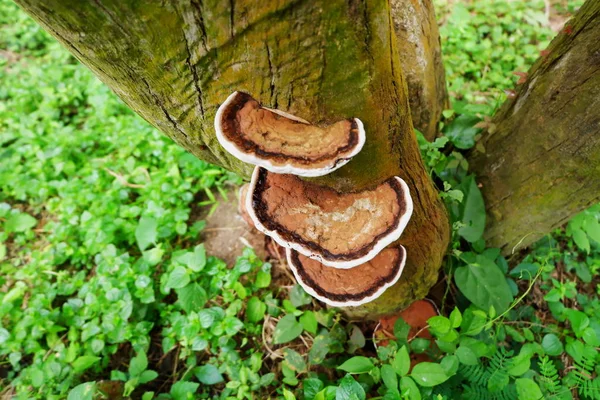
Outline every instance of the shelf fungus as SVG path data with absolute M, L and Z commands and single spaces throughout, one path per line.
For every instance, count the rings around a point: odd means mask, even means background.
M 358 118 L 344 119 L 326 127 L 315 126 L 305 120 L 284 112 L 264 107 L 256 100 L 246 93 L 236 91 L 219 107 L 215 120 L 215 128 L 218 140 L 227 151 L 242 161 L 262 167 L 272 172 L 309 177 L 323 176 L 343 166 L 362 150 L 365 140 L 365 131 L 362 123 Z
M 413 210 L 413 204 L 406 183 L 398 177 L 392 177 L 374 188 L 353 193 L 340 193 L 330 188 L 304 181 L 293 175 L 271 173 L 265 169 L 256 166 L 253 174 L 246 199 L 246 209 L 257 229 L 274 239 L 281 246 L 292 249 L 327 266 L 343 269 L 353 268 L 365 263 L 372 259 L 387 246 L 399 238 L 410 218 Z
M 401 246 L 387 247 L 371 260 L 352 269 L 344 270 L 328 267 L 291 249 L 286 249 L 288 263 L 296 279 L 306 292 L 329 305 L 337 307 L 358 306 L 369 302 L 381 296 L 385 290 L 396 283 L 402 274 L 406 259 L 406 250 Z

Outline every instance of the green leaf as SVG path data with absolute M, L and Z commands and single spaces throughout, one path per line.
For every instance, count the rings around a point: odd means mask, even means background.
M 187 267 L 196 272 L 200 271 L 205 267 L 206 263 L 206 251 L 204 246 L 205 245 L 201 244 L 194 247 L 193 257 L 188 260 Z
M 583 226 L 583 228 L 586 232 L 589 237 L 599 244 L 600 244 L 600 224 L 597 219 L 593 216 L 585 219 Z
M 283 395 L 284 400 L 296 400 L 296 398 L 294 394 L 290 391 L 288 390 L 284 387 L 283 389 L 282 387 Z
M 440 364 L 428 362 L 422 362 L 416 365 L 415 365 L 411 373 L 411 377 L 415 380 L 415 382 L 421 386 L 426 387 L 432 387 L 440 384 L 444 382 L 449 378 L 444 369 Z
M 96 382 L 87 382 L 79 385 L 70 390 L 68 395 L 67 400 L 94 400 L 94 395 L 96 391 Z
M 451 330 L 452 325 L 449 319 L 443 316 L 435 316 L 428 319 L 427 323 L 432 330 L 438 335 L 442 335 L 447 333 Z
M 200 310 L 204 306 L 208 299 L 207 293 L 199 284 L 195 283 L 191 283 L 184 287 L 176 290 L 178 298 L 178 303 L 186 313 L 190 314 L 191 312 Z
M 481 238 L 485 229 L 486 219 L 485 206 L 482 195 L 475 180 L 474 176 L 470 176 L 461 183 L 460 187 L 464 194 L 464 200 L 459 206 L 459 219 L 464 225 L 458 230 L 458 234 L 470 242 L 475 242 Z
M 317 320 L 315 315 L 313 311 L 306 311 L 300 316 L 299 320 L 305 330 L 310 333 L 314 335 L 317 333 Z
M 391 363 L 392 366 L 396 372 L 399 376 L 403 376 L 407 375 L 410 368 L 410 357 L 406 346 L 404 345 L 397 351 L 395 356 Z
M 504 312 L 510 305 L 513 299 L 512 293 L 508 284 L 503 274 L 495 263 L 487 258 L 479 254 L 475 256 L 474 261 L 465 266 L 458 267 L 455 272 L 455 282 L 463 294 L 474 304 L 478 307 L 484 310 L 489 310 L 492 305 L 498 314 Z
M 583 312 L 578 310 L 570 309 L 566 311 L 567 315 L 567 319 L 570 321 L 572 329 L 577 337 L 581 337 L 584 331 L 589 325 L 590 321 L 588 316 Z
M 132 358 L 130 362 L 129 369 L 129 375 L 132 377 L 140 375 L 143 371 L 147 369 L 148 365 L 148 361 L 145 352 L 142 351 Z
M 323 382 L 319 379 L 315 378 L 308 378 L 303 380 L 303 392 L 305 400 L 313 400 L 317 394 L 322 390 L 324 386 Z
M 190 281 L 190 277 L 185 267 L 177 266 L 169 273 L 166 285 L 168 288 L 172 288 L 176 289 L 185 287 Z
M 462 315 L 460 311 L 456 306 L 450 314 L 449 319 L 451 323 L 452 328 L 457 328 L 461 325 L 462 321 Z
M 142 396 L 142 400 L 152 400 L 154 397 L 154 392 L 145 392 Z
M 532 379 L 526 378 L 520 378 L 515 381 L 517 392 L 518 398 L 521 400 L 541 400 L 545 398 L 541 391 L 539 387 Z
M 408 339 L 408 335 L 410 331 L 410 326 L 403 318 L 399 317 L 397 319 L 394 324 L 394 336 L 398 341 L 402 342 L 406 342 Z
M 563 353 L 564 350 L 563 345 L 557 335 L 551 333 L 545 335 L 542 341 L 542 346 L 547 355 L 553 356 L 557 356 Z
M 381 377 L 385 385 L 389 389 L 398 390 L 398 380 L 397 375 L 394 368 L 391 365 L 385 364 L 381 368 Z
M 457 117 L 447 125 L 444 131 L 444 135 L 449 138 L 454 145 L 456 147 L 464 150 L 469 149 L 475 145 L 475 137 L 480 131 L 480 129 L 473 127 L 481 120 L 477 117 L 472 115 L 461 115 Z
M 444 370 L 445 372 L 449 377 L 455 375 L 459 367 L 459 361 L 457 356 L 453 355 L 447 355 L 441 360 L 440 364 Z
M 178 381 L 171 386 L 170 394 L 174 400 L 188 400 L 194 398 L 193 394 L 196 392 L 200 385 L 199 383 L 183 381 Z M 190 394 L 190 396 L 187 395 Z
M 145 370 L 140 374 L 139 378 L 139 382 L 140 384 L 144 384 L 149 382 L 157 378 L 159 374 L 155 371 L 151 370 Z
M 365 400 L 366 396 L 365 392 L 362 386 L 357 382 L 354 379 L 349 373 L 343 378 L 342 378 L 338 387 L 336 391 L 336 400 Z
M 209 364 L 201 366 L 196 369 L 194 374 L 198 380 L 202 383 L 206 385 L 214 385 L 219 383 L 224 382 L 224 378 L 216 366 Z
M 306 293 L 302 287 L 298 283 L 291 288 L 290 294 L 290 300 L 294 307 L 300 307 L 304 305 L 310 304 L 312 301 L 312 297 Z
M 7 252 L 6 247 L 4 243 L 0 243 L 0 261 L 4 260 L 4 259 L 6 256 Z
M 303 330 L 303 326 L 297 321 L 295 315 L 289 314 L 281 318 L 278 322 L 276 326 L 273 334 L 273 338 L 274 344 L 280 344 L 289 342 L 300 336 Z
M 374 365 L 370 359 L 366 357 L 362 356 L 356 356 L 347 360 L 341 365 L 337 368 L 346 372 L 351 373 L 355 373 L 357 374 L 369 372 L 373 369 Z
M 163 249 L 159 247 L 155 247 L 150 250 L 144 251 L 143 254 L 143 258 L 150 266 L 154 266 L 158 264 L 161 260 L 164 254 L 164 250 Z
M 74 362 L 73 360 L 72 366 L 75 373 L 75 374 L 79 374 L 91 367 L 95 363 L 100 360 L 100 357 L 94 356 L 79 356 Z
M 477 365 L 479 361 L 477 356 L 473 350 L 469 347 L 465 346 L 461 346 L 456 350 L 455 354 L 458 358 L 461 363 L 465 365 Z
M 579 248 L 589 254 L 590 250 L 590 243 L 587 235 L 583 230 L 579 229 L 576 229 L 572 231 L 572 236 L 575 243 Z
M 37 225 L 37 219 L 28 214 L 20 212 L 22 213 L 16 213 L 10 214 L 5 223 L 4 227 L 7 232 L 14 232 L 18 233 L 27 231 Z
M 401 394 L 406 397 L 402 397 L 410 400 L 421 400 L 421 394 L 419 389 L 414 380 L 407 376 L 403 376 L 400 381 Z
M 263 320 L 267 307 L 265 303 L 261 301 L 258 297 L 254 296 L 248 302 L 246 312 L 246 319 L 252 323 L 256 323 Z
M 291 370 L 299 373 L 304 372 L 307 368 L 306 363 L 303 356 L 297 352 L 289 348 L 284 350 L 284 357 Z
M 135 232 L 135 236 L 137 241 L 138 246 L 142 252 L 151 244 L 156 242 L 157 236 L 157 222 L 153 218 L 147 217 L 142 217 L 139 222 Z

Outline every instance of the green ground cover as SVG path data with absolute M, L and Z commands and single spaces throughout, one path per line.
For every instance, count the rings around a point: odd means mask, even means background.
M 424 159 L 441 188 L 455 224 L 453 246 L 444 268 L 445 294 L 441 316 L 428 321 L 434 340 L 411 337 L 402 319 L 394 325 L 395 342 L 373 343 L 373 325 L 346 322 L 337 311 L 323 309 L 297 285 L 272 285 L 272 267 L 247 249 L 232 266 L 210 255 L 197 239 L 204 226 L 198 210 L 213 207 L 228 187 L 240 184 L 238 176 L 193 158 L 129 110 L 110 91 L 8 0 L 0 0 L 0 389 L 2 398 L 33 399 L 287 399 L 540 399 L 600 398 L 600 288 L 594 280 L 600 268 L 600 207 L 591 208 L 537 244 L 530 253 L 509 264 L 497 249 L 487 249 L 481 237 L 485 223 L 484 204 L 461 152 L 473 146 L 478 132 L 472 125 L 491 113 L 518 79 L 512 72 L 526 70 L 553 36 L 543 1 L 436 1 L 453 108 L 445 113 L 444 136 L 432 144 L 420 141 Z M 573 1 L 552 5 L 551 20 L 562 18 L 583 2 Z M 410 355 L 423 353 L 430 359 L 410 369 Z

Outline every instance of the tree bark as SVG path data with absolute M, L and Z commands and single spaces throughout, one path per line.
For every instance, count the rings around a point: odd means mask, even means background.
M 436 137 L 443 110 L 449 107 L 444 68 L 442 60 L 440 38 L 432 0 L 391 0 L 392 17 L 397 38 L 400 60 L 408 88 L 410 106 L 413 125 L 430 141 Z
M 378 183 L 393 175 L 399 175 L 409 184 L 415 204 L 413 217 L 400 241 L 408 250 L 408 262 L 402 279 L 379 299 L 362 307 L 346 310 L 352 316 L 373 318 L 393 312 L 424 296 L 435 280 L 449 241 L 449 227 L 446 212 L 422 163 L 412 128 L 405 83 L 402 76 L 388 2 L 384 0 L 362 1 L 323 0 L 319 1 L 295 0 L 264 1 L 250 0 L 185 0 L 173 2 L 118 0 L 17 0 L 18 4 L 69 49 L 79 60 L 90 68 L 135 111 L 197 157 L 225 167 L 247 177 L 253 167 L 237 161 L 219 146 L 212 126 L 217 107 L 234 90 L 246 91 L 268 106 L 289 112 L 316 123 L 326 123 L 349 117 L 359 117 L 366 127 L 367 141 L 363 151 L 347 166 L 317 181 L 343 191 L 361 189 Z
M 505 254 L 513 252 L 513 248 L 527 246 L 565 222 L 575 214 L 600 200 L 600 1 L 588 0 L 575 16 L 552 42 L 548 49 L 528 72 L 527 81 L 518 88 L 516 97 L 508 100 L 493 119 L 492 128 L 482 137 L 485 153 L 475 152 L 470 157 L 470 165 L 479 177 L 487 207 L 488 225 L 485 235 L 488 245 L 502 248 Z

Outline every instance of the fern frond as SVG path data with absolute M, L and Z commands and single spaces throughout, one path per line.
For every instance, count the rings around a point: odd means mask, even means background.
M 547 394 L 551 395 L 555 395 L 561 391 L 561 383 L 559 375 L 557 370 L 553 362 L 547 354 L 539 358 L 540 378 L 540 384 L 542 388 Z

